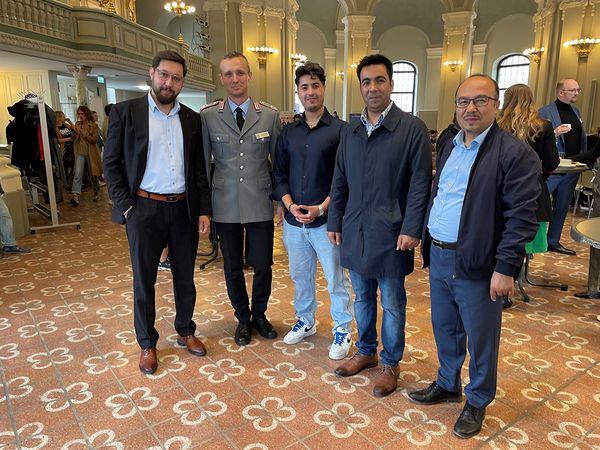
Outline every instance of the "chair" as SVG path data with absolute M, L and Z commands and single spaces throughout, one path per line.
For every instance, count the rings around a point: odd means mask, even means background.
M 586 195 L 588 202 L 588 219 L 591 215 L 593 199 L 592 185 L 596 174 L 596 170 L 588 170 L 581 173 L 577 184 L 575 188 L 575 203 L 573 213 L 574 215 L 579 204 L 579 200 L 580 194 Z

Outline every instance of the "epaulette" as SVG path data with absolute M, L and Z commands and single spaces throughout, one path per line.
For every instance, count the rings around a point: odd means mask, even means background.
M 277 112 L 279 110 L 276 107 L 270 104 L 263 101 L 260 101 L 259 103 L 264 106 L 269 108 Z
M 210 107 L 211 107 L 215 106 L 219 104 L 219 101 L 214 101 L 214 102 L 206 104 L 199 109 L 202 111 Z

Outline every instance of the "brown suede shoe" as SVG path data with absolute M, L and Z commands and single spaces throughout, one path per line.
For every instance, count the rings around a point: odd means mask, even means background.
M 354 375 L 367 368 L 376 367 L 378 363 L 378 359 L 377 355 L 373 355 L 369 356 L 359 354 L 357 351 L 351 358 L 346 360 L 339 366 L 334 370 L 335 374 L 339 376 L 346 377 Z
M 139 367 L 140 371 L 146 374 L 152 374 L 156 372 L 158 366 L 157 353 L 155 348 L 151 348 L 149 349 L 142 349 L 140 355 Z
M 373 395 L 377 397 L 383 397 L 388 395 L 392 393 L 396 390 L 398 382 L 398 378 L 400 371 L 398 365 L 392 366 L 383 365 L 381 373 L 377 377 L 374 382 Z
M 193 335 L 185 336 L 178 335 L 177 343 L 182 346 L 186 346 L 189 352 L 197 356 L 202 356 L 206 355 L 206 349 L 202 342 L 197 338 Z

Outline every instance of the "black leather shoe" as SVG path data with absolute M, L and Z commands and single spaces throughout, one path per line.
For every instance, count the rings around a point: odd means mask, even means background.
M 600 299 L 600 291 L 592 291 L 594 292 L 576 293 L 573 295 L 578 298 L 591 299 Z
M 251 340 L 251 332 L 252 328 L 250 322 L 240 322 L 237 327 L 235 333 L 234 339 L 236 344 L 242 346 L 248 345 Z
M 474 436 L 480 432 L 485 416 L 485 408 L 477 408 L 473 406 L 467 401 L 464 406 L 463 410 L 454 426 L 453 432 L 457 436 L 464 439 Z
M 462 394 L 445 390 L 434 381 L 425 389 L 409 393 L 408 395 L 410 400 L 414 403 L 418 404 L 429 405 L 445 402 L 457 403 L 462 401 Z
M 504 296 L 502 301 L 503 301 L 502 309 L 509 309 L 513 304 L 512 300 L 507 296 Z
M 252 322 L 253 327 L 258 331 L 261 336 L 267 339 L 275 339 L 278 335 L 271 324 L 265 316 L 263 316 L 258 318 L 254 318 Z
M 548 244 L 548 251 L 553 252 L 559 253 L 572 256 L 576 255 L 576 252 L 563 246 L 563 245 L 559 243 L 555 245 L 552 245 Z

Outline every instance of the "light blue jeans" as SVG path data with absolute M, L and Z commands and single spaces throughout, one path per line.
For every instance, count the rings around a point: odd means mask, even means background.
M 380 354 L 380 359 L 383 364 L 394 367 L 402 359 L 405 345 L 406 292 L 404 286 L 404 277 L 392 278 L 366 278 L 354 271 L 350 271 L 350 276 L 356 297 L 354 306 L 358 332 L 358 340 L 356 344 L 359 354 L 371 356 L 376 354 L 378 345 L 377 336 L 377 312 L 378 308 L 377 295 L 377 289 L 379 288 L 383 313 L 381 329 L 381 337 L 383 348 Z
M 16 240 L 14 232 L 12 219 L 8 208 L 2 196 L 0 196 L 0 250 L 4 244 L 4 246 L 16 246 Z
M 315 321 L 316 303 L 315 287 L 316 267 L 317 258 L 320 263 L 327 281 L 331 303 L 330 308 L 331 316 L 334 322 L 333 331 L 340 325 L 351 332 L 353 316 L 352 298 L 348 276 L 340 264 L 340 255 L 339 248 L 330 243 L 327 235 L 326 224 L 313 228 L 293 226 L 284 221 L 283 240 L 288 253 L 290 275 L 295 287 L 294 296 L 295 315 L 309 326 L 313 325 Z
M 72 188 L 72 193 L 81 193 L 82 181 L 84 169 L 86 165 L 87 165 L 92 184 L 93 189 L 94 193 L 99 192 L 99 184 L 98 177 L 91 175 L 91 166 L 89 156 L 85 155 L 76 155 L 75 163 L 74 176 Z

